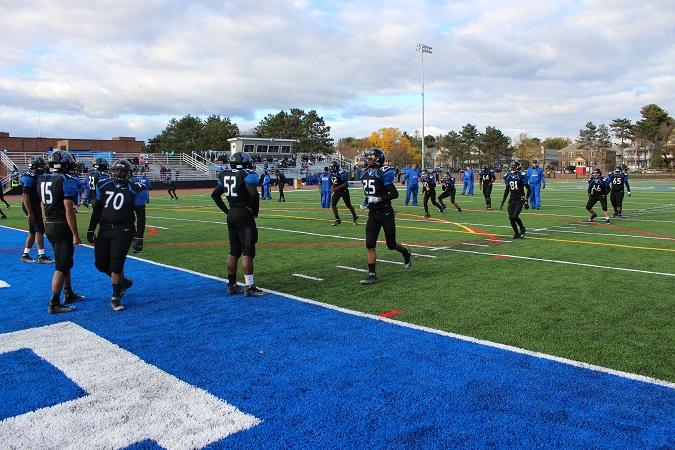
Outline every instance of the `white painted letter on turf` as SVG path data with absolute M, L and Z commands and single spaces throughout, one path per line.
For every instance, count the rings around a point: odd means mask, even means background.
M 237 432 L 259 424 L 260 420 L 243 412 L 203 390 L 190 385 L 144 361 L 127 351 L 71 322 L 57 324 L 0 335 L 0 354 L 28 348 L 56 367 L 90 395 L 16 416 L 0 421 L 0 441 L 12 448 L 120 448 L 145 440 L 150 440 L 167 449 L 199 448 Z

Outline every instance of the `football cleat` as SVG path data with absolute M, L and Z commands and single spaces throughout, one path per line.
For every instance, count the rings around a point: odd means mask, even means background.
M 367 285 L 374 284 L 378 282 L 378 279 L 376 275 L 374 274 L 369 274 L 367 278 L 360 281 L 360 284 L 365 285 Z
M 431 217 L 430 214 L 426 213 L 424 214 L 424 218 L 429 218 Z
M 336 226 L 340 224 L 341 224 L 341 219 L 335 219 L 333 223 L 332 222 L 331 226 Z
M 228 295 L 235 295 L 240 294 L 244 292 L 244 289 L 240 286 L 236 284 L 232 284 L 234 285 L 228 285 L 228 287 L 227 291 Z
M 588 220 L 588 222 L 594 222 L 594 220 L 597 216 L 597 214 L 593 213 Z
M 353 219 L 352 223 L 353 225 L 357 225 L 358 223 L 358 216 L 354 216 Z
M 38 256 L 37 262 L 41 264 L 50 264 L 55 262 L 50 258 L 50 257 L 45 254 L 41 255 Z
M 35 262 L 28 253 L 23 253 L 20 259 L 21 262 L 29 263 L 33 263 Z
M 458 213 L 462 213 L 462 209 L 460 208 L 458 208 Z
M 65 306 L 60 304 L 56 304 L 54 305 L 50 304 L 48 308 L 48 313 L 51 314 L 55 314 L 71 312 L 75 310 L 75 307 L 69 306 Z
M 70 292 L 72 293 L 67 294 L 69 293 L 64 294 L 64 299 L 63 304 L 66 305 L 84 300 L 87 298 L 84 296 L 79 295 L 74 292 Z
M 523 227 L 520 233 L 520 238 L 523 239 L 525 238 L 526 233 L 526 229 L 527 228 Z
M 249 285 L 251 286 L 245 286 L 244 291 L 244 295 L 247 297 L 257 296 L 261 296 L 266 295 L 266 292 L 265 292 L 258 288 L 254 285 Z
M 407 249 L 405 249 L 405 251 L 403 255 L 404 257 L 404 268 L 408 269 L 409 268 L 411 267 L 412 259 L 411 260 L 412 255 L 411 251 Z
M 124 306 L 121 302 L 121 298 L 119 297 L 112 297 L 110 302 L 111 306 L 114 311 L 120 311 L 124 310 Z
M 610 224 L 611 222 L 609 217 L 606 217 L 605 220 L 606 224 Z
M 519 233 L 514 233 L 513 237 L 511 238 L 514 239 L 519 239 L 521 238 L 521 234 Z

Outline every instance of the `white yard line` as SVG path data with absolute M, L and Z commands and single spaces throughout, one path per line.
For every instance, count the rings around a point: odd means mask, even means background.
M 292 273 L 294 274 L 290 274 L 293 276 L 306 279 L 317 281 L 324 281 L 324 279 L 303 274 L 296 273 Z
M 349 267 L 351 266 L 336 265 L 335 267 L 337 268 L 354 271 L 366 273 L 368 273 L 368 270 L 359 268 Z
M 376 259 L 376 261 L 384 263 L 399 265 L 404 265 L 404 263 L 402 262 L 379 259 Z

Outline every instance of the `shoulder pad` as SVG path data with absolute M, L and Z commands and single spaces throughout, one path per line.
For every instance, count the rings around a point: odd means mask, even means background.
M 388 166 L 382 166 L 379 170 L 383 173 L 384 173 L 389 170 L 390 170 L 392 169 Z
M 137 181 L 136 181 L 132 183 L 133 185 L 136 189 L 138 191 L 146 190 L 147 189 L 146 186 L 141 183 Z

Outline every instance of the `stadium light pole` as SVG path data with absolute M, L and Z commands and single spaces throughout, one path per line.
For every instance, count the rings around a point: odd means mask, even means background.
M 432 54 L 432 47 L 424 44 L 418 43 L 416 49 L 420 52 L 421 56 L 422 78 L 422 89 L 421 93 L 422 101 L 422 162 L 421 167 L 423 171 L 425 168 L 425 133 L 424 100 L 424 53 Z

